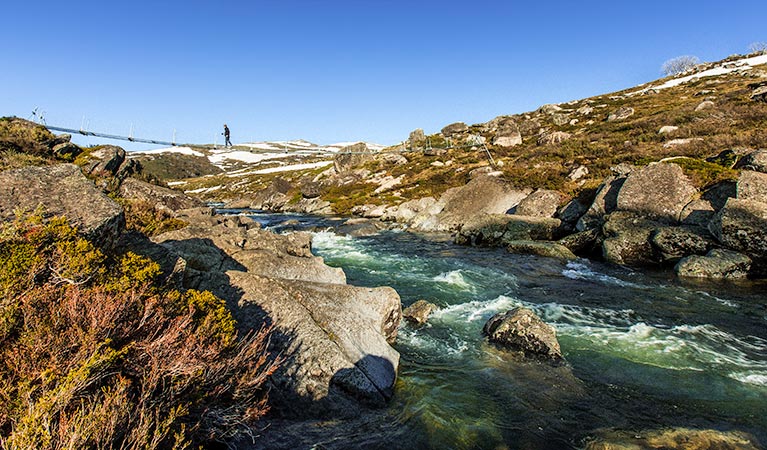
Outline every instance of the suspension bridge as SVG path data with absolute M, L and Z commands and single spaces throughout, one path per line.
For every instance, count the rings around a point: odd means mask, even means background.
M 436 150 L 468 149 L 484 151 L 491 165 L 495 167 L 495 162 L 483 138 L 478 135 L 471 135 L 464 144 L 454 144 L 450 138 L 445 138 L 442 146 L 433 146 L 431 138 L 426 137 L 424 141 L 416 142 L 404 141 L 397 145 L 388 148 L 386 153 L 399 153 L 430 152 Z M 75 129 L 49 125 L 41 120 L 41 124 L 50 130 L 72 134 L 77 134 L 113 140 L 118 140 L 171 147 L 185 147 L 212 150 L 219 148 L 217 144 L 198 144 L 186 143 L 180 144 L 175 141 L 175 130 L 174 134 L 174 140 L 170 142 L 160 140 L 135 137 L 131 134 L 126 136 L 98 132 L 81 129 Z M 297 149 L 290 149 L 286 146 L 282 151 L 286 153 L 293 152 L 297 154 L 321 154 L 329 156 L 333 155 L 356 154 L 377 154 L 377 151 L 369 150 L 365 151 L 341 150 L 335 151 L 317 148 Z M 260 148 L 246 145 L 234 145 L 227 148 L 248 151 L 254 153 L 272 153 L 280 150 Z

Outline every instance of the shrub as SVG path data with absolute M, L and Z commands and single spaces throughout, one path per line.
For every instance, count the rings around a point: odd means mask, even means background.
M 700 63 L 699 57 L 688 55 L 680 56 L 667 60 L 661 67 L 661 72 L 667 76 L 679 74 L 693 68 Z
M 249 425 L 267 411 L 266 398 L 261 386 L 277 365 L 267 352 L 269 328 L 240 338 L 235 332 L 235 322 L 223 301 L 209 292 L 170 290 L 153 283 L 160 271 L 156 263 L 135 254 L 105 255 L 77 235 L 64 219 L 56 218 L 44 224 L 38 215 L 21 219 L 0 229 L 0 280 L 4 294 L 0 308 L 0 443 L 2 449 L 122 448 L 127 449 L 183 448 L 210 445 L 250 431 Z
M 165 232 L 180 229 L 185 227 L 187 223 L 174 217 L 167 211 L 157 208 L 153 203 L 142 200 L 136 200 L 116 199 L 123 207 L 125 214 L 127 229 L 137 231 L 148 236 L 155 236 Z

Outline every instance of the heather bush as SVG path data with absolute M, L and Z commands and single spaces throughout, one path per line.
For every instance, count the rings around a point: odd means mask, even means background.
M 269 329 L 238 338 L 234 321 L 224 302 L 209 292 L 190 291 L 182 292 L 156 285 L 160 266 L 136 254 L 106 255 L 84 240 L 63 219 L 55 218 L 43 223 L 40 216 L 32 216 L 4 226 L 0 232 L 0 287 L 4 291 L 0 308 L 0 429 L 0 449 L 120 448 L 125 449 L 189 448 L 227 440 L 250 431 L 250 425 L 267 411 L 262 384 L 275 368 L 275 362 L 266 351 Z

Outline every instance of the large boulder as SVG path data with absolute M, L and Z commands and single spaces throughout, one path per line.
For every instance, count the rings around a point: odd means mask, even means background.
M 659 252 L 662 260 L 675 260 L 690 255 L 703 255 L 717 246 L 712 235 L 705 228 L 685 226 L 675 226 L 673 227 L 663 227 L 655 230 L 651 235 L 650 240 L 653 246 Z
M 455 237 L 455 243 L 463 245 L 486 246 L 496 247 L 508 245 L 511 241 L 519 241 L 542 240 L 549 241 L 557 239 L 562 233 L 561 220 L 551 218 L 496 214 L 482 214 L 465 223 Z
M 553 217 L 557 211 L 558 206 L 562 200 L 562 194 L 556 191 L 543 189 L 538 189 L 519 202 L 514 211 L 514 214 L 535 217 Z
M 91 151 L 87 155 L 87 163 L 83 166 L 83 170 L 90 174 L 97 174 L 116 175 L 121 165 L 125 162 L 126 156 L 125 150 L 120 147 L 110 145 L 106 145 L 97 148 Z
M 650 238 L 654 231 L 663 225 L 643 216 L 623 211 L 616 211 L 608 216 L 603 228 L 604 240 L 602 244 L 604 259 L 611 263 L 630 266 L 644 266 L 657 264 L 658 259 L 650 242 Z
M 767 258 L 767 203 L 740 199 L 730 198 L 722 209 L 714 216 L 709 225 L 709 229 L 716 238 L 725 246 L 729 248 L 759 259 Z
M 402 314 L 405 319 L 418 325 L 421 325 L 427 322 L 428 318 L 432 312 L 436 311 L 439 308 L 434 304 L 422 299 L 415 302 L 403 310 Z
M 556 332 L 554 328 L 544 322 L 528 308 L 518 307 L 506 312 L 496 314 L 484 325 L 483 332 L 491 342 L 531 355 L 538 356 L 554 360 L 559 360 L 563 358 L 559 344 L 556 337 Z
M 445 192 L 438 202 L 441 207 L 440 211 L 429 220 L 423 217 L 419 219 L 419 230 L 424 231 L 455 231 L 459 229 L 465 224 L 484 214 L 505 214 L 512 208 L 518 205 L 520 201 L 530 194 L 530 189 L 521 190 L 515 189 L 507 183 L 493 176 L 480 176 L 473 179 L 463 187 Z
M 372 160 L 374 156 L 365 143 L 360 142 L 341 148 L 333 161 L 335 170 L 339 174 L 350 171 L 367 162 Z
M 437 202 L 432 196 L 419 199 L 411 200 L 390 208 L 388 208 L 381 218 L 386 221 L 395 221 L 401 223 L 410 223 L 419 214 L 427 210 Z
M 681 167 L 672 163 L 656 163 L 631 172 L 618 193 L 617 202 L 617 209 L 643 215 L 654 219 L 671 223 L 678 223 L 683 209 L 693 198 L 697 193 L 697 189 L 683 172 Z
M 579 231 L 585 231 L 590 229 L 601 228 L 605 215 L 613 212 L 617 207 L 617 201 L 618 193 L 626 179 L 625 177 L 609 177 L 602 182 L 598 188 L 593 201 L 591 205 L 583 216 L 577 221 L 576 228 Z
M 424 130 L 419 128 L 413 131 L 409 134 L 409 142 L 411 146 L 415 147 L 425 142 L 426 141 L 426 137 L 424 133 Z
M 516 254 L 528 254 L 566 260 L 573 260 L 577 257 L 567 247 L 557 242 L 545 241 L 515 240 L 507 243 L 506 248 L 508 252 Z
M 0 220 L 12 220 L 17 210 L 34 211 L 38 206 L 42 206 L 46 216 L 64 216 L 86 236 L 98 244 L 110 244 L 114 242 L 123 228 L 125 222 L 122 208 L 114 201 L 108 197 L 89 180 L 84 176 L 80 168 L 72 164 L 37 167 L 33 166 L 0 172 Z
M 160 208 L 173 212 L 184 209 L 195 208 L 204 206 L 203 202 L 187 195 L 182 192 L 151 184 L 131 178 L 127 178 L 121 184 L 119 191 L 120 195 L 124 198 L 149 202 Z
M 737 198 L 741 200 L 750 200 L 767 203 L 767 173 L 755 172 L 757 171 L 744 170 L 741 173 L 737 183 Z
M 767 150 L 761 149 L 749 153 L 745 155 L 737 161 L 735 168 L 755 171 L 763 173 L 767 173 Z
M 730 250 L 720 249 L 714 249 L 704 256 L 694 255 L 683 258 L 679 262 L 675 267 L 676 274 L 681 277 L 696 278 L 725 279 L 741 279 L 747 277 L 752 263 L 751 259 L 745 255 Z
M 522 144 L 522 138 L 520 130 L 513 118 L 506 116 L 500 116 L 488 123 L 488 126 L 497 130 L 493 139 L 492 144 L 500 147 L 509 148 Z
M 448 137 L 452 136 L 456 134 L 466 133 L 469 129 L 468 125 L 462 122 L 457 122 L 446 126 L 442 128 L 441 132 L 444 136 Z

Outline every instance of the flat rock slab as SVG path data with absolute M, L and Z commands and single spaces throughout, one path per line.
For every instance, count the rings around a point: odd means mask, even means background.
M 124 226 L 124 215 L 121 207 L 106 195 L 84 176 L 80 168 L 72 163 L 49 166 L 33 166 L 0 172 L 0 220 L 12 220 L 17 210 L 31 212 L 41 205 L 48 216 L 64 216 L 85 235 L 98 243 L 114 242 Z
M 544 241 L 531 241 L 522 240 L 518 241 L 513 241 L 509 242 L 506 248 L 508 252 L 518 254 L 529 254 L 560 259 L 567 260 L 573 260 L 577 258 L 568 248 L 563 245 L 556 242 Z
M 694 255 L 684 258 L 676 265 L 675 270 L 678 276 L 690 278 L 729 279 L 739 279 L 746 278 L 751 267 L 752 260 L 743 254 L 728 250 L 718 249 L 714 249 L 705 256 Z

